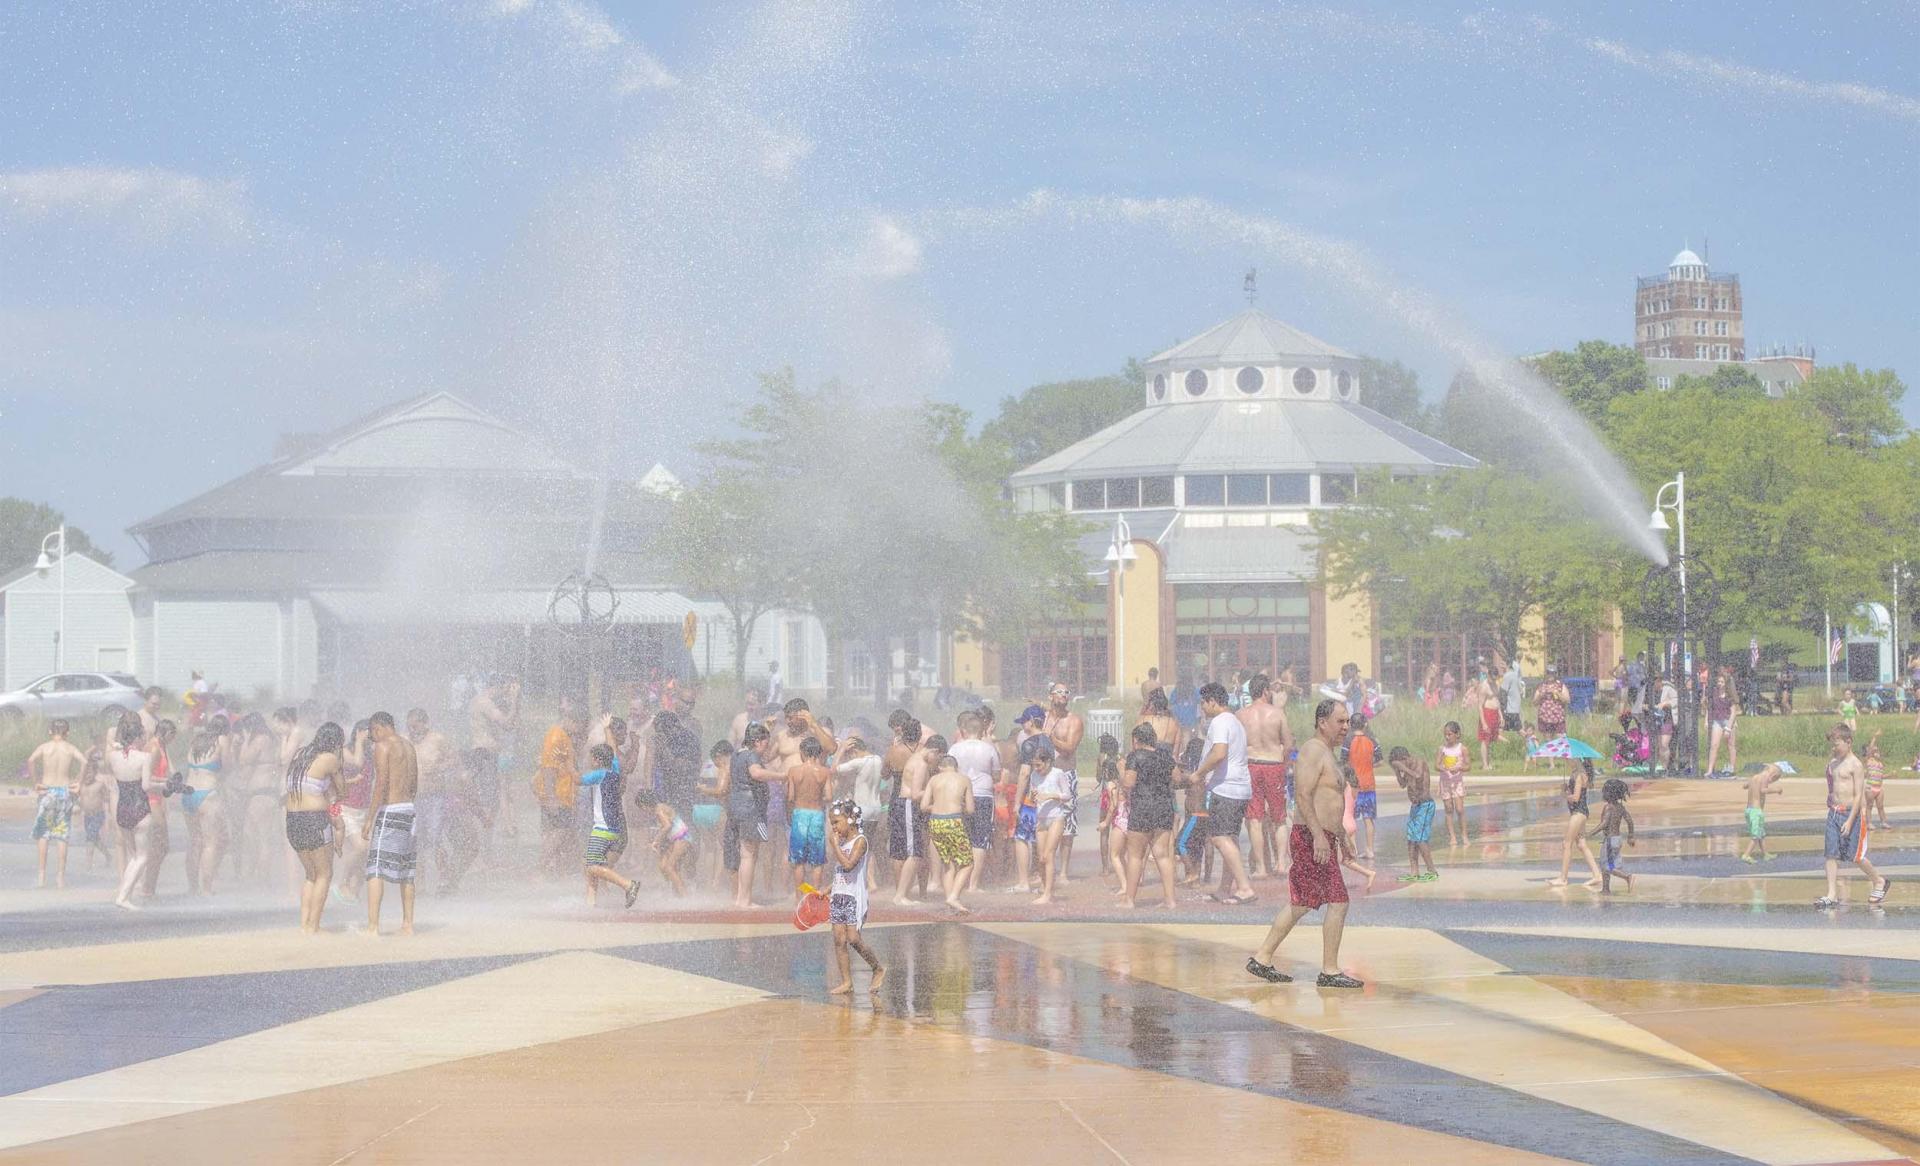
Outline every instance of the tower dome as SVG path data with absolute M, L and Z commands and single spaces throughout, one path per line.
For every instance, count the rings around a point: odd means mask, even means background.
M 1705 280 L 1708 276 L 1706 262 L 1689 248 L 1684 248 L 1672 260 L 1669 267 L 1670 278 L 1686 280 Z

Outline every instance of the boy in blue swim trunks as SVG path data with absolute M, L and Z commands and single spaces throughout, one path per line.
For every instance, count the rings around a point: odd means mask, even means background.
M 826 828 L 825 799 L 832 772 L 820 761 L 825 751 L 817 737 L 807 736 L 799 742 L 800 762 L 790 767 L 785 775 L 790 811 L 788 826 L 788 858 L 797 902 L 805 894 L 799 889 L 804 883 L 820 890 L 826 883 Z
M 1390 751 L 1388 760 L 1396 776 L 1396 781 L 1407 793 L 1409 800 L 1409 813 L 1405 831 L 1410 867 L 1409 873 L 1398 878 L 1402 882 L 1430 882 L 1438 878 L 1429 843 L 1436 806 L 1431 794 L 1431 774 L 1424 760 L 1414 757 L 1405 747 L 1397 746 Z M 1420 869 L 1423 860 L 1427 869 L 1424 875 Z

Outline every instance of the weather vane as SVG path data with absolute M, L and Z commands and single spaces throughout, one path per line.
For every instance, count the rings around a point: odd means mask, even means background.
M 1243 290 L 1248 304 L 1252 305 L 1257 297 L 1257 268 L 1249 268 L 1245 276 L 1243 284 Z

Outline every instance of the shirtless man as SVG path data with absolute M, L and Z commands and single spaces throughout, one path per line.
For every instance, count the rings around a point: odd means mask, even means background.
M 799 758 L 784 774 L 791 817 L 789 825 L 788 860 L 796 902 L 805 895 L 800 889 L 803 883 L 819 889 L 826 887 L 826 793 L 832 771 L 822 763 L 823 752 L 820 742 L 812 735 L 799 741 Z
M 506 817 L 507 795 L 499 776 L 501 750 L 513 719 L 510 711 L 507 685 L 495 676 L 484 683 L 468 705 L 469 749 L 485 754 L 484 759 L 475 757 L 476 795 L 485 805 L 484 820 L 490 824 L 497 818 Z M 514 830 L 508 818 L 505 832 L 512 837 Z
M 745 694 L 743 711 L 735 715 L 730 726 L 729 739 L 737 749 L 741 746 L 746 726 L 751 723 L 764 722 L 766 718 L 765 703 L 761 692 L 757 687 L 749 686 Z
M 1351 715 L 1343 700 L 1321 700 L 1314 712 L 1314 736 L 1301 744 L 1295 779 L 1297 816 L 1289 838 L 1292 862 L 1289 876 L 1290 904 L 1278 914 L 1259 950 L 1245 964 L 1250 975 L 1276 984 L 1292 980 L 1271 965 L 1276 950 L 1300 919 L 1313 910 L 1325 906 L 1322 968 L 1316 982 L 1319 987 L 1360 988 L 1363 982 L 1342 972 L 1338 965 L 1339 946 L 1348 909 L 1348 897 L 1341 871 L 1343 797 L 1340 790 L 1341 770 L 1335 752 L 1347 735 Z
M 774 767 L 782 773 L 801 762 L 800 746 L 803 740 L 815 739 L 821 747 L 823 756 L 831 756 L 837 752 L 837 743 L 831 733 L 815 719 L 805 699 L 796 697 L 785 702 L 781 709 L 782 721 L 774 736 Z M 783 848 L 790 850 L 787 786 L 783 783 L 771 787 L 772 798 L 769 807 L 769 842 L 773 844 L 773 854 L 779 854 Z M 769 872 L 774 870 L 774 864 L 768 863 Z
M 919 748 L 923 733 L 919 722 L 904 710 L 895 710 L 887 719 L 893 734 L 893 741 L 882 755 L 883 787 L 891 791 L 887 809 L 887 841 L 888 857 L 895 865 L 902 894 L 910 877 L 911 864 L 921 856 L 920 840 L 914 830 L 914 802 L 903 785 L 902 776 L 908 761 Z
M 414 802 L 419 783 L 420 763 L 414 744 L 397 733 L 392 715 L 383 711 L 374 713 L 369 721 L 374 750 L 375 779 L 368 815 L 361 836 L 369 844 L 366 867 L 368 920 L 366 935 L 377 938 L 384 885 L 389 881 L 400 886 L 403 916 L 402 935 L 414 935 L 416 812 Z
M 1044 724 L 1056 752 L 1056 766 L 1066 772 L 1068 785 L 1066 817 L 1058 855 L 1056 881 L 1062 885 L 1068 884 L 1073 843 L 1077 833 L 1077 811 L 1079 796 L 1079 776 L 1077 772 L 1077 753 L 1084 737 L 1085 727 L 1083 718 L 1070 710 L 1071 692 L 1066 684 L 1054 683 L 1049 687 L 1049 705 Z
M 920 735 L 921 725 L 915 720 L 901 730 L 902 739 L 912 744 L 903 761 L 897 795 L 894 802 L 897 812 L 890 815 L 890 837 L 896 830 L 911 840 L 910 851 L 901 861 L 894 901 L 896 905 L 906 905 L 918 898 L 924 898 L 931 865 L 927 854 L 929 819 L 921 801 L 930 772 L 932 759 L 927 746 L 940 739 L 937 735 L 923 741 Z M 944 741 L 939 752 L 945 753 Z
M 1263 673 L 1256 673 L 1248 683 L 1249 702 L 1235 714 L 1247 733 L 1248 762 L 1253 795 L 1246 814 L 1250 825 L 1253 877 L 1273 877 L 1285 873 L 1287 866 L 1280 838 L 1287 816 L 1286 759 L 1293 746 L 1290 730 L 1270 679 Z
M 971 913 L 960 899 L 977 852 L 971 845 L 967 824 L 973 812 L 973 783 L 954 755 L 948 754 L 935 759 L 932 773 L 921 795 L 920 804 L 929 816 L 929 837 L 932 849 L 942 865 L 941 884 L 945 892 L 945 904 L 956 913 Z
M 416 853 L 422 857 L 433 856 L 442 882 L 447 881 L 449 859 L 443 845 L 444 828 L 448 799 L 456 785 L 464 781 L 456 751 L 445 735 L 431 727 L 428 713 L 423 708 L 413 708 L 407 713 L 407 737 L 412 744 L 417 758 L 418 786 L 414 799 L 419 823 L 416 840 Z
M 28 760 L 28 769 L 35 779 L 34 792 L 40 800 L 32 833 L 38 848 L 38 875 L 36 887 L 45 888 L 49 843 L 57 848 L 56 888 L 64 888 L 71 826 L 80 776 L 87 762 L 84 754 L 67 740 L 69 726 L 67 721 L 56 719 L 49 723 L 49 739 L 34 749 Z
M 1861 759 L 1852 752 L 1854 730 L 1841 721 L 1828 734 L 1831 758 L 1826 767 L 1827 799 L 1824 852 L 1827 887 L 1826 894 L 1815 901 L 1817 907 L 1830 908 L 1839 906 L 1838 889 L 1839 867 L 1842 861 L 1852 862 L 1868 877 L 1870 889 L 1869 904 L 1878 905 L 1884 902 L 1891 879 L 1880 875 L 1866 857 L 1867 828 L 1865 771 Z

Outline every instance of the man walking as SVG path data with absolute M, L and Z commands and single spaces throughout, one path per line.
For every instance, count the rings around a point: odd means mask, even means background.
M 1865 770 L 1861 761 L 1852 751 L 1853 729 L 1843 722 L 1835 725 L 1829 735 L 1831 758 L 1826 768 L 1827 793 L 1824 855 L 1827 884 L 1826 894 L 1815 901 L 1817 907 L 1830 908 L 1839 906 L 1838 890 L 1839 868 L 1842 861 L 1854 863 L 1869 880 L 1869 904 L 1878 905 L 1885 901 L 1891 878 L 1879 874 L 1866 856 L 1867 831 Z
M 1506 732 L 1519 733 L 1522 728 L 1522 717 L 1526 692 L 1526 686 L 1521 674 L 1518 658 L 1511 661 L 1499 684 L 1503 705 L 1503 727 Z
M 368 920 L 367 935 L 378 938 L 384 883 L 393 882 L 401 888 L 403 920 L 400 934 L 414 935 L 416 828 L 415 795 L 418 787 L 419 769 L 416 745 L 396 732 L 392 714 L 383 711 L 374 713 L 369 722 L 374 751 L 375 781 L 366 823 L 362 828 L 362 839 L 368 843 L 366 867 Z
M 1347 735 L 1351 715 L 1342 701 L 1323 699 L 1315 709 L 1314 736 L 1301 745 L 1295 778 L 1297 815 L 1290 839 L 1292 865 L 1289 875 L 1290 903 L 1276 918 L 1258 951 L 1247 961 L 1246 968 L 1253 976 L 1274 983 L 1290 982 L 1291 977 L 1271 966 L 1276 950 L 1302 917 L 1324 905 L 1322 968 L 1316 982 L 1319 987 L 1360 988 L 1363 982 L 1342 972 L 1337 961 L 1348 906 L 1348 897 L 1341 871 L 1343 797 L 1340 791 L 1340 769 L 1335 752 Z
M 1237 840 L 1253 790 L 1248 761 L 1248 736 L 1245 728 L 1230 709 L 1228 692 L 1219 682 L 1210 682 L 1200 689 L 1201 710 L 1208 719 L 1206 738 L 1208 751 L 1193 774 L 1192 780 L 1206 783 L 1209 839 L 1221 857 L 1224 873 L 1232 891 L 1225 897 L 1214 895 L 1216 901 L 1243 904 L 1256 898 L 1248 878 Z M 1337 804 L 1333 820 L 1339 821 L 1339 808 Z

